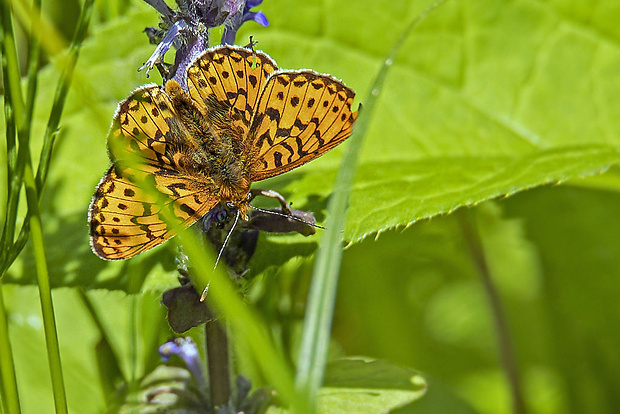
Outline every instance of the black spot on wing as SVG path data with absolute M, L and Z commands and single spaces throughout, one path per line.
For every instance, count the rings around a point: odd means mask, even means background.
M 196 212 L 193 208 L 188 205 L 184 203 L 180 205 L 181 212 L 182 211 L 191 216 L 193 216 Z
M 277 82 L 286 87 L 288 86 L 290 82 L 282 76 L 277 76 L 276 78 Z
M 282 155 L 281 153 L 276 151 L 273 155 L 274 159 L 274 163 L 276 166 L 277 167 L 281 167 L 282 165 Z
M 271 121 L 279 122 L 281 117 L 281 116 L 280 112 L 277 109 L 270 107 L 266 109 L 265 114 L 269 117 Z

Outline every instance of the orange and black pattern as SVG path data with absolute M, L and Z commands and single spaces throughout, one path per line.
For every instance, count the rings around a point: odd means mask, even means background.
M 234 206 L 246 219 L 250 184 L 291 170 L 321 155 L 350 136 L 357 114 L 351 108 L 355 93 L 336 78 L 307 70 L 299 71 L 279 71 L 274 61 L 264 53 L 234 46 L 225 45 L 206 50 L 189 68 L 187 74 L 187 91 L 174 81 L 168 81 L 164 89 L 154 84 L 141 87 L 119 105 L 108 138 L 108 146 L 113 165 L 99 183 L 89 209 L 91 244 L 94 252 L 105 260 L 125 259 L 156 246 L 195 222 L 222 200 Z

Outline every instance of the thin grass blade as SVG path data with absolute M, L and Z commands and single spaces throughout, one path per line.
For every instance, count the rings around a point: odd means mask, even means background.
M 309 401 L 316 405 L 318 393 L 322 385 L 327 357 L 339 270 L 342 256 L 343 234 L 349 197 L 355 174 L 358 156 L 371 120 L 387 74 L 402 46 L 414 27 L 425 18 L 428 13 L 444 2 L 436 3 L 414 19 L 407 27 L 388 55 L 378 73 L 368 94 L 353 133 L 349 140 L 349 146 L 337 175 L 335 185 L 327 207 L 328 214 L 327 225 L 317 254 L 304 324 L 301 349 L 299 356 L 295 383 L 298 391 L 307 397 Z

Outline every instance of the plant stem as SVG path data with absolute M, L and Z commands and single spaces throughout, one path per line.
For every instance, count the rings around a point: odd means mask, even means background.
M 9 334 L 8 321 L 5 306 L 3 299 L 3 285 L 0 276 L 0 389 L 2 392 L 2 412 L 9 414 L 20 414 L 20 406 L 19 397 L 16 380 L 15 369 L 12 351 Z
M 483 245 L 477 229 L 476 214 L 475 209 L 462 209 L 457 212 L 457 217 L 462 230 L 476 269 L 481 277 L 484 288 L 491 310 L 498 342 L 500 356 L 509 384 L 512 400 L 512 413 L 517 414 L 525 414 L 526 411 L 518 367 L 513 348 L 506 316 L 502 305 L 499 293 L 494 285 L 486 259 Z
M 40 212 L 38 204 L 39 199 L 37 194 L 34 174 L 28 153 L 24 174 L 24 183 L 26 187 L 26 194 L 35 263 L 46 341 L 56 412 L 64 414 L 68 412 L 60 357 L 60 353 L 50 285 L 46 260 Z M 20 146 L 28 144 L 20 142 Z
M 79 54 L 80 49 L 86 35 L 92 12 L 94 0 L 85 0 L 77 27 L 71 45 L 68 58 L 59 79 L 45 133 L 36 174 L 36 184 L 37 192 L 40 196 L 47 177 L 52 152 L 62 113 Z M 3 259 L 3 269 L 7 269 L 17 257 L 25 245 L 29 235 L 29 220 L 25 219 L 17 239 L 10 249 L 6 249 L 6 255 Z M 28 88 L 28 99 L 36 89 L 36 81 L 30 81 Z M 38 20 L 34 20 L 33 24 L 40 20 L 36 3 L 34 9 Z M 19 180 L 18 190 L 21 186 L 21 177 L 17 176 Z M 9 201 L 9 208 L 17 203 Z M 40 42 L 37 42 L 37 47 L 40 47 Z M 34 66 L 31 62 L 30 69 Z M 15 222 L 14 218 L 11 223 Z
M 225 322 L 215 318 L 208 321 L 205 326 L 206 345 L 210 394 L 211 398 L 212 412 L 216 412 L 218 407 L 228 404 L 231 394 L 230 367 L 227 331 Z

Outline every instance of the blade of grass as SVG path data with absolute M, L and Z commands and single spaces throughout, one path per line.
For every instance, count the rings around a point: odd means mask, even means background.
M 13 357 L 8 327 L 8 322 L 3 297 L 1 280 L 6 269 L 6 253 L 14 238 L 18 201 L 22 182 L 23 164 L 19 165 L 16 137 L 23 120 L 24 106 L 20 82 L 21 78 L 19 68 L 10 3 L 2 2 L 0 9 L 1 27 L 0 32 L 2 48 L 2 60 L 3 78 L 5 90 L 4 107 L 6 126 L 7 158 L 7 191 L 6 200 L 7 204 L 0 243 L 0 382 L 2 393 L 2 402 L 3 412 L 10 414 L 20 414 L 20 404 Z
M 40 26 L 40 14 L 41 0 L 34 0 L 33 5 L 33 9 L 31 15 L 31 20 L 29 40 L 28 72 L 27 77 L 28 83 L 26 95 L 26 107 L 24 125 L 30 129 L 34 110 L 35 100 L 38 82 L 38 76 L 40 52 L 40 42 L 38 38 L 35 34 L 35 28 Z
M 349 140 L 349 146 L 339 169 L 327 209 L 328 217 L 325 231 L 318 250 L 309 295 L 295 382 L 297 391 L 301 393 L 316 407 L 318 392 L 322 385 L 327 358 L 338 277 L 342 254 L 343 235 L 341 231 L 344 227 L 349 196 L 355 174 L 358 156 L 384 82 L 388 72 L 406 39 L 413 29 L 433 10 L 446 1 L 440 1 L 435 3 L 415 18 L 407 27 L 388 55 L 378 73 L 368 94 L 353 133 Z
M 5 103 L 5 113 L 9 114 L 13 113 L 17 126 L 18 145 L 16 167 L 10 176 L 11 182 L 11 194 L 16 193 L 15 198 L 9 198 L 8 212 L 12 212 L 12 207 L 16 210 L 22 178 L 25 186 L 28 211 L 25 223 L 20 234 L 21 246 L 26 240 L 28 227 L 32 235 L 33 248 L 42 312 L 56 413 L 67 413 L 67 407 L 58 340 L 44 246 L 42 227 L 38 203 L 41 185 L 37 185 L 30 153 L 30 125 L 36 91 L 36 73 L 39 51 L 37 42 L 30 56 L 29 73 L 33 77 L 29 79 L 28 92 L 28 101 L 25 109 L 21 91 L 19 69 L 16 63 L 16 52 L 12 30 L 11 8 L 9 2 L 4 2 L 2 7 L 3 37 L 6 41 L 8 35 L 10 42 L 3 42 L 3 50 L 9 58 L 3 60 L 3 66 L 8 72 L 7 76 L 11 97 L 8 104 Z M 69 72 L 67 78 L 61 77 L 61 89 L 63 88 L 60 110 L 50 116 L 50 122 L 58 124 L 75 61 L 68 61 Z M 38 13 L 40 3 L 36 2 L 27 15 L 32 25 L 31 37 L 41 36 L 39 29 L 41 19 Z M 8 215 L 3 232 L 3 242 L 4 248 L 13 243 L 15 218 Z M 80 21 L 82 40 L 89 20 L 92 2 L 87 0 Z M 12 143 L 8 142 L 7 148 L 14 152 L 15 140 L 7 135 L 7 141 L 13 139 Z M 16 257 L 21 248 L 16 251 L 13 244 L 9 258 Z M 44 159 L 39 164 L 45 176 L 47 159 Z M 3 272 L 10 264 L 4 256 L 3 261 Z M 47 152 L 51 152 L 51 146 L 46 149 L 44 144 L 43 158 Z M 46 132 L 46 141 L 52 141 L 53 132 L 48 140 Z M 14 182 L 16 177 L 20 179 L 18 183 Z
M 29 150 L 25 149 L 28 154 L 28 161 L 25 166 L 24 177 L 29 220 L 40 299 L 49 365 L 50 369 L 55 407 L 57 413 L 64 414 L 68 412 L 62 370 L 57 332 L 47 266 L 40 213 L 38 204 L 39 198 L 36 190 L 35 177 L 29 155 Z M 20 140 L 20 146 L 28 147 L 28 143 Z
M 53 104 L 44 137 L 43 148 L 41 149 L 40 160 L 36 176 L 36 181 L 38 192 L 42 190 L 48 172 L 50 159 L 55 138 L 66 100 L 66 97 L 72 80 L 80 49 L 86 35 L 93 9 L 94 0 L 85 0 L 74 36 L 70 47 L 69 54 L 59 80 L 55 93 Z
M 18 414 L 21 412 L 18 392 L 12 351 L 9 334 L 8 321 L 3 296 L 3 285 L 0 279 L 0 389 L 2 392 L 2 412 L 9 414 Z
M 15 244 L 19 244 L 24 245 L 26 240 L 22 235 L 28 226 L 28 220 L 25 220 L 16 243 L 13 243 L 20 192 L 23 179 L 23 163 L 18 163 L 19 169 L 9 163 L 8 177 L 10 181 L 8 188 L 10 192 L 4 230 L 7 232 L 3 236 L 1 245 L 3 253 L 2 267 L 3 271 L 9 267 L 14 260 L 14 256 Z M 30 132 L 37 88 L 40 50 L 40 43 L 34 29 L 40 26 L 40 0 L 35 0 L 33 5 L 30 23 L 28 67 L 28 82 L 22 126 L 20 129 L 20 134 L 30 137 Z M 15 142 L 13 137 L 10 144 L 7 138 L 7 147 L 11 146 L 9 152 L 15 151 Z M 17 153 L 17 159 L 19 159 L 19 153 Z M 12 172 L 15 172 L 14 177 Z
M 18 205 L 23 173 L 23 163 L 19 163 L 19 158 L 16 137 L 24 119 L 25 107 L 20 83 L 21 79 L 18 61 L 10 3 L 3 1 L 0 7 L 2 22 L 1 26 L 2 40 L 2 55 L 3 77 L 5 92 L 4 107 L 6 126 L 7 160 L 7 201 L 6 214 L 0 241 L 2 259 L 0 271 L 0 278 L 8 268 L 7 254 L 14 239 Z

